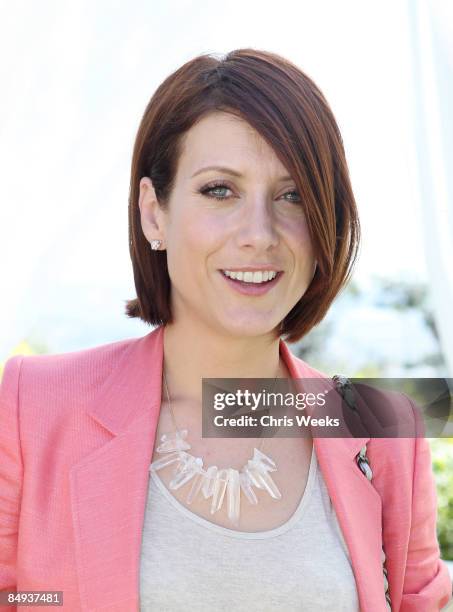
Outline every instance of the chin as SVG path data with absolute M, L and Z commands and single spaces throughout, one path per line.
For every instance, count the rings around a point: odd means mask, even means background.
M 222 327 L 226 330 L 233 336 L 243 337 L 248 337 L 252 338 L 258 336 L 262 336 L 275 333 L 276 329 L 279 325 L 281 319 L 275 320 L 270 321 L 256 318 L 257 317 L 247 317 L 241 318 L 236 316 L 229 319 L 225 319 L 222 323 Z

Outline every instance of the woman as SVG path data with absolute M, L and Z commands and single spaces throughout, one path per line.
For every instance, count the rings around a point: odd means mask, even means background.
M 129 236 L 137 298 L 127 303 L 127 314 L 157 327 L 144 336 L 66 354 L 10 358 L 6 364 L 1 390 L 0 537 L 0 588 L 8 590 L 62 590 L 64 610 L 165 610 L 332 610 L 377 612 L 389 609 L 402 612 L 439 610 L 450 598 L 452 586 L 436 540 L 436 499 L 428 444 L 425 438 L 386 439 L 354 438 L 266 438 L 264 449 L 258 439 L 201 437 L 202 378 L 328 378 L 292 354 L 286 344 L 300 339 L 321 320 L 350 275 L 358 247 L 359 223 L 340 134 L 331 110 L 317 86 L 293 64 L 275 54 L 242 48 L 219 60 L 207 55 L 190 60 L 162 83 L 147 106 L 138 131 L 133 155 L 129 209 Z M 359 471 L 356 457 L 365 445 L 374 470 L 372 483 Z M 255 466 L 270 487 L 251 486 L 244 465 Z M 401 393 L 400 408 L 413 414 L 411 405 Z M 240 482 L 240 503 L 231 493 Z M 192 478 L 180 484 L 192 469 Z

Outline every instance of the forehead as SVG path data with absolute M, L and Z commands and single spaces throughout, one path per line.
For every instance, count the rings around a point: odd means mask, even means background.
M 200 168 L 206 165 L 228 165 L 245 172 L 251 167 L 255 172 L 258 167 L 264 173 L 282 173 L 285 169 L 272 148 L 264 139 L 249 123 L 242 119 L 226 112 L 212 112 L 205 116 L 198 122 L 184 135 L 179 162 L 178 173 L 187 178 Z

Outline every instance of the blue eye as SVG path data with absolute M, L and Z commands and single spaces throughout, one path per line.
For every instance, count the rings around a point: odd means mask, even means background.
M 300 197 L 298 192 L 295 190 L 291 190 L 293 191 L 289 191 L 284 194 L 285 195 L 292 194 L 296 194 L 297 199 L 298 198 L 297 202 L 301 201 L 300 200 Z M 294 201 L 293 199 L 292 201 Z
M 213 192 L 217 190 L 229 190 L 229 187 L 222 183 L 213 183 L 215 184 L 210 184 L 206 186 L 199 190 L 199 194 L 200 193 L 209 197 L 212 197 L 218 200 L 222 200 L 226 199 L 226 197 L 222 197 L 218 195 L 214 195 Z

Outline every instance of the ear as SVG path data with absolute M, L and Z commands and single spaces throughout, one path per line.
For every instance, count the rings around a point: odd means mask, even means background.
M 166 249 L 165 242 L 165 217 L 164 212 L 160 206 L 156 196 L 152 182 L 149 177 L 142 177 L 140 183 L 139 204 L 141 220 L 141 224 L 143 232 L 148 241 L 158 239 L 163 241 L 162 249 Z

